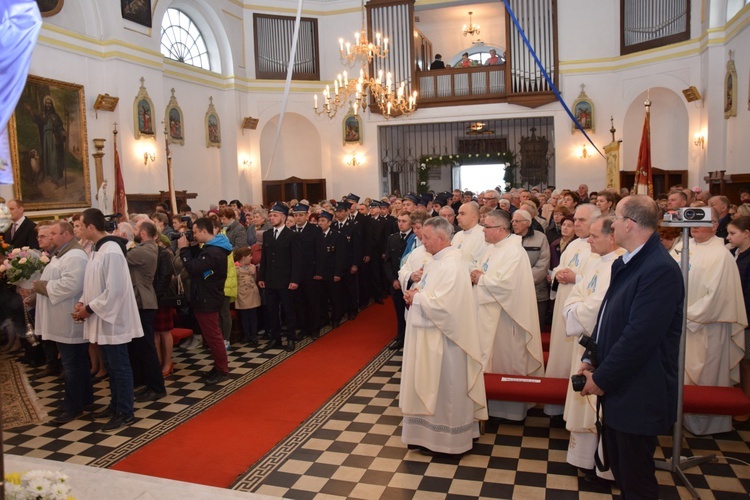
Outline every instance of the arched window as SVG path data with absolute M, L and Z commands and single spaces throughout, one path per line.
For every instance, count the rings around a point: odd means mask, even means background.
M 750 2 L 750 0 L 728 0 L 727 5 L 727 16 L 726 20 L 729 21 L 746 5 Z
M 202 34 L 190 17 L 180 10 L 169 8 L 162 19 L 161 34 L 161 52 L 163 57 L 211 71 L 208 51 Z

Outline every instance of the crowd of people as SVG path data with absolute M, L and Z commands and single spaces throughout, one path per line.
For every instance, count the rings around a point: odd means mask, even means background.
M 580 393 L 570 390 L 565 406 L 546 405 L 544 411 L 553 418 L 563 418 L 571 435 L 568 461 L 597 481 L 594 464 L 598 446 L 596 396 L 603 400 L 610 460 L 619 486 L 631 475 L 632 453 L 653 453 L 654 437 L 670 426 L 675 414 L 676 355 L 682 321 L 681 232 L 658 224 L 663 214 L 689 206 L 705 206 L 712 216 L 712 226 L 692 229 L 685 384 L 717 386 L 740 385 L 750 395 L 750 362 L 745 352 L 750 268 L 750 189 L 734 207 L 727 198 L 676 187 L 654 199 L 606 190 L 591 194 L 584 183 L 577 190 L 523 189 L 395 195 L 363 199 L 351 192 L 337 200 L 275 202 L 271 207 L 222 201 L 196 213 L 186 204 L 174 215 L 162 203 L 150 214 L 133 214 L 115 226 L 98 209 L 88 209 L 68 220 L 30 222 L 19 199 L 8 202 L 13 224 L 3 237 L 13 247 L 42 248 L 52 257 L 31 291 L 19 291 L 27 308 L 34 308 L 35 333 L 43 339 L 40 347 L 27 346 L 22 359 L 31 364 L 47 364 L 45 375 L 64 374 L 65 392 L 55 424 L 70 422 L 93 408 L 92 382 L 108 377 L 112 402 L 92 416 L 108 420 L 103 430 L 115 430 L 134 421 L 134 402 L 150 402 L 166 396 L 164 380 L 173 371 L 171 329 L 182 320 L 195 332 L 185 349 L 209 348 L 214 366 L 202 376 L 208 386 L 227 379 L 233 309 L 237 314 L 244 344 L 272 349 L 293 350 L 304 335 L 315 340 L 324 328 L 334 329 L 372 303 L 381 304 L 389 297 L 397 315 L 390 349 L 403 349 L 400 406 L 404 414 L 402 438 L 410 448 L 427 453 L 460 454 L 470 450 L 481 420 L 523 423 L 530 404 L 486 400 L 482 372 L 564 378 L 583 374 L 587 383 Z M 687 415 L 684 426 L 696 435 L 731 431 L 732 417 Z M 599 351 L 579 346 L 580 337 L 590 337 Z M 549 353 L 543 351 L 541 331 L 550 330 Z M 174 308 L 184 288 L 189 307 Z M 646 389 L 640 385 L 646 375 L 656 377 Z M 656 484 L 640 481 L 645 491 Z

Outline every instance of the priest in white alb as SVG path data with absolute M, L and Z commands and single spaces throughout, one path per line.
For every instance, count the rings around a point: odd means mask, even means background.
M 728 386 L 739 384 L 739 365 L 744 353 L 744 329 L 748 323 L 738 268 L 733 257 L 724 245 L 723 239 L 715 236 L 718 225 L 718 214 L 711 208 L 713 219 L 713 226 L 691 228 L 689 267 L 687 322 L 685 357 L 685 385 Z M 707 435 L 732 431 L 731 416 L 685 414 L 684 427 L 695 435 Z M 678 244 L 671 253 L 680 264 L 683 244 Z
M 545 373 L 547 377 L 558 378 L 566 378 L 570 376 L 572 351 L 576 340 L 566 335 L 565 328 L 565 320 L 562 314 L 565 302 L 573 287 L 582 277 L 584 268 L 591 254 L 590 246 L 587 241 L 590 234 L 589 226 L 592 220 L 600 216 L 601 212 L 596 206 L 589 204 L 582 204 L 577 207 L 574 216 L 574 229 L 577 239 L 570 242 L 560 258 L 560 264 L 552 271 L 550 280 L 552 284 L 551 298 L 555 300 L 551 329 L 549 355 Z M 546 404 L 544 408 L 544 413 L 551 416 L 562 415 L 565 408 L 561 405 Z
M 592 337 L 601 305 L 610 283 L 611 269 L 612 263 L 626 251 L 615 244 L 611 218 L 601 217 L 590 223 L 590 235 L 588 239 L 592 252 L 581 280 L 574 286 L 565 303 L 563 312 L 566 322 L 566 334 L 576 342 L 572 350 L 570 375 L 577 374 L 585 348 L 577 342 L 582 335 Z M 595 424 L 596 420 L 596 395 L 581 396 L 580 392 L 575 392 L 569 383 L 564 412 L 564 419 L 570 434 L 567 463 L 585 470 L 585 474 L 593 476 L 595 463 L 594 454 L 597 448 L 598 436 Z M 610 471 L 602 475 L 608 479 L 613 479 Z
M 403 414 L 402 439 L 410 449 L 418 449 L 427 454 L 460 455 L 472 449 L 473 439 L 479 437 L 479 421 L 487 419 L 486 398 L 474 302 L 469 274 L 458 250 L 450 246 L 452 226 L 445 218 L 435 217 L 425 221 L 422 232 L 423 245 L 434 258 L 425 267 L 418 287 L 405 291 L 405 302 L 411 306 L 407 318 L 407 325 L 402 367 L 399 406 Z
M 451 245 L 460 250 L 462 258 L 465 262 L 468 271 L 474 269 L 486 245 L 482 228 L 479 224 L 480 213 L 478 205 L 474 202 L 469 202 L 461 205 L 456 218 L 462 230 L 456 233 L 453 237 Z
M 487 245 L 480 259 L 478 267 L 470 273 L 476 296 L 479 331 L 485 372 L 511 375 L 544 376 L 543 352 L 540 331 L 535 286 L 529 259 L 520 236 L 512 234 L 510 216 L 502 210 L 495 210 L 486 214 L 483 231 Z M 515 421 L 524 421 L 529 407 L 534 406 L 527 403 L 489 400 L 489 416 Z

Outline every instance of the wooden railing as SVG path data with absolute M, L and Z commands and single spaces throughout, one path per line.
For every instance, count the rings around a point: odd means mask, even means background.
M 497 65 L 460 68 L 455 68 L 415 72 L 415 90 L 419 91 L 418 106 L 426 108 L 432 107 L 490 103 L 491 102 L 507 102 L 532 107 L 556 101 L 553 93 L 549 91 L 515 93 L 510 89 L 507 65 Z
M 418 100 L 420 106 L 436 106 L 474 103 L 492 98 L 496 99 L 506 94 L 505 65 L 495 65 L 463 68 L 455 68 L 416 72 L 419 96 Z

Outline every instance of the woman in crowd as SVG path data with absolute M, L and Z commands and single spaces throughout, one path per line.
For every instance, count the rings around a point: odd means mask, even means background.
M 260 208 L 253 211 L 252 220 L 254 226 L 256 231 L 256 235 L 259 243 L 261 241 L 259 237 L 261 233 L 272 227 L 270 223 L 267 220 L 267 212 L 263 209 Z
M 565 215 L 560 221 L 560 229 L 561 237 L 552 242 L 550 246 L 550 269 L 556 268 L 560 262 L 560 257 L 569 243 L 575 239 L 574 222 L 572 215 Z
M 174 327 L 174 310 L 171 305 L 163 304 L 163 300 L 173 295 L 172 283 L 176 273 L 174 262 L 174 255 L 170 248 L 170 239 L 164 235 L 160 235 L 156 240 L 159 247 L 157 271 L 154 277 L 154 288 L 159 304 L 154 320 L 154 337 L 156 349 L 164 378 L 172 373 L 174 366 L 172 361 L 173 343 L 171 331 Z
M 605 190 L 597 194 L 595 205 L 600 209 L 602 217 L 606 217 L 614 215 L 615 210 L 617 202 L 615 194 L 607 190 Z
M 739 216 L 728 223 L 728 241 L 734 247 L 731 251 L 735 258 L 739 270 L 743 293 L 745 308 L 750 318 L 750 217 L 746 216 Z M 750 328 L 745 328 L 745 353 L 743 358 L 740 362 L 740 386 L 745 394 L 750 398 Z M 750 416 L 746 415 L 735 419 L 735 423 L 742 423 L 747 421 Z
M 561 205 L 554 208 L 552 212 L 552 218 L 549 223 L 549 225 L 545 233 L 550 244 L 551 245 L 562 236 L 560 229 L 560 225 L 565 217 L 572 215 L 572 212 L 566 207 Z

